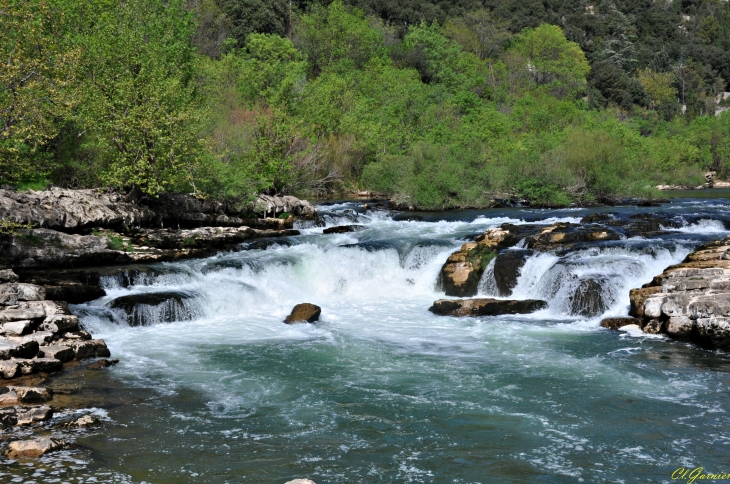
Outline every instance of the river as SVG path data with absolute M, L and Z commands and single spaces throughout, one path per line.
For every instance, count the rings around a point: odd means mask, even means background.
M 241 250 L 204 259 L 157 265 L 105 281 L 107 297 L 72 308 L 90 332 L 106 341 L 118 365 L 93 377 L 99 392 L 117 395 L 110 403 L 92 411 L 105 421 L 101 430 L 75 431 L 76 449 L 50 455 L 33 464 L 5 462 L 0 468 L 2 482 L 219 483 L 281 483 L 304 476 L 318 483 L 477 483 L 670 482 L 676 468 L 701 466 L 712 472 L 730 471 L 730 357 L 636 331 L 609 331 L 598 326 L 602 317 L 628 314 L 628 290 L 647 282 L 703 242 L 730 235 L 730 206 L 727 200 L 685 198 L 655 209 L 635 207 L 561 210 L 507 209 L 411 214 L 366 210 L 354 201 L 319 206 L 328 226 L 362 223 L 364 231 L 323 236 L 323 228 L 302 224 L 302 236 L 242 245 Z M 636 238 L 600 243 L 566 252 L 533 255 L 523 268 L 513 297 L 547 299 L 548 309 L 526 316 L 464 318 L 434 317 L 427 308 L 443 295 L 435 285 L 441 265 L 464 241 L 502 223 L 547 224 L 558 221 L 575 222 L 594 212 L 612 212 L 622 217 L 661 211 L 681 225 L 658 238 Z M 571 281 L 588 274 L 601 275 L 609 308 L 597 318 L 568 315 Z M 316 324 L 285 325 L 281 322 L 294 305 L 305 301 L 322 306 L 322 319 Z M 142 301 L 131 313 L 112 308 L 120 300 Z M 482 294 L 492 292 L 488 269 L 480 285 Z M 152 304 L 161 298 L 169 304 Z

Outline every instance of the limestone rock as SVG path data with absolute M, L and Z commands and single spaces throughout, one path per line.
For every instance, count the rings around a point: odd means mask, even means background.
M 313 304 L 307 303 L 297 304 L 293 309 L 290 315 L 285 318 L 284 323 L 291 324 L 305 322 L 312 323 L 318 320 L 321 314 L 321 308 Z
M 43 358 L 21 359 L 15 358 L 10 360 L 12 362 L 18 365 L 19 374 L 28 375 L 41 372 L 48 373 L 62 370 L 63 363 L 61 361 L 51 358 Z
M 67 427 L 78 428 L 84 428 L 99 425 L 101 420 L 97 417 L 92 415 L 85 415 L 67 424 Z
M 45 358 L 52 358 L 60 361 L 65 363 L 74 359 L 76 355 L 76 351 L 68 346 L 60 345 L 49 345 L 47 346 L 42 346 L 39 351 L 38 356 Z
M 35 325 L 31 320 L 22 320 L 18 321 L 8 322 L 1 325 L 4 332 L 7 336 L 21 336 L 30 333 Z
M 16 413 L 17 421 L 17 425 L 21 426 L 26 425 L 31 425 L 35 423 L 47 421 L 51 419 L 54 413 L 52 407 L 45 405 L 30 407 L 18 407 Z
M 43 308 L 38 306 L 28 307 L 13 309 L 6 309 L 0 312 L 0 322 L 8 322 L 28 320 L 36 320 L 45 318 L 45 312 Z
M 104 340 L 87 340 L 85 341 L 65 341 L 64 345 L 69 347 L 74 351 L 76 359 L 94 358 L 103 357 L 109 357 L 110 353 Z
M 39 346 L 37 341 L 24 339 L 19 342 L 12 341 L 7 338 L 0 337 L 0 360 L 7 360 L 11 358 L 31 358 L 38 353 Z
M 637 318 L 625 317 L 614 317 L 603 319 L 600 324 L 603 327 L 608 329 L 617 330 L 625 326 L 631 325 L 635 325 L 640 326 L 641 320 Z
M 570 298 L 570 313 L 574 315 L 578 315 L 586 317 L 593 317 L 603 313 L 607 310 L 608 305 L 605 299 L 605 292 L 603 286 L 608 282 L 601 277 L 586 277 L 580 279 L 573 293 Z
M 528 314 L 546 308 L 548 304 L 544 301 L 538 300 L 501 300 L 489 298 L 479 298 L 475 299 L 443 299 L 435 301 L 432 307 L 428 308 L 433 314 L 444 316 L 493 316 L 509 314 Z
M 2 269 L 0 272 L 0 283 L 13 283 L 18 282 L 18 275 L 11 269 Z
M 12 379 L 20 375 L 20 365 L 14 361 L 11 360 L 7 361 L 0 361 L 0 377 L 7 379 Z
M 50 401 L 53 397 L 53 392 L 49 389 L 42 387 L 9 386 L 6 393 L 2 394 L 3 399 L 7 402 L 10 399 L 15 399 L 17 403 L 21 403 L 25 404 L 32 403 L 42 403 Z
M 42 437 L 34 439 L 21 441 L 15 441 L 10 443 L 6 456 L 11 459 L 28 458 L 37 458 L 50 452 L 60 450 L 67 445 L 64 441 L 50 437 Z
M 315 482 L 308 479 L 295 479 L 284 483 L 287 484 L 316 484 Z

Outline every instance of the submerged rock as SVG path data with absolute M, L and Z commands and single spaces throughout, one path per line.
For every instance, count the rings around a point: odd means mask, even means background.
M 36 403 L 44 403 L 53 399 L 53 392 L 49 389 L 42 387 L 40 387 L 8 386 L 10 387 L 6 387 L 6 392 L 0 395 L 0 404 L 7 405 L 27 404 Z
M 321 308 L 313 304 L 307 303 L 299 304 L 294 307 L 290 315 L 285 318 L 284 322 L 288 324 L 292 324 L 304 322 L 312 323 L 318 320 L 321 314 Z
M 285 484 L 316 484 L 315 482 L 308 479 L 294 479 L 294 480 L 286 482 Z
M 110 367 L 119 363 L 118 359 L 109 360 L 107 359 L 101 359 L 88 365 L 87 368 L 88 369 L 96 370 Z
M 500 300 L 489 298 L 479 298 L 475 299 L 444 299 L 435 301 L 432 307 L 428 308 L 433 314 L 444 316 L 493 316 L 509 314 L 528 314 L 546 308 L 548 304 L 544 301 L 538 300 Z

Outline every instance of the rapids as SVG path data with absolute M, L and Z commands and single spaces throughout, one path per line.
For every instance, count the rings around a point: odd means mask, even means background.
M 243 244 L 240 250 L 205 259 L 154 265 L 146 271 L 105 278 L 106 298 L 71 307 L 88 330 L 105 341 L 120 364 L 105 372 L 110 388 L 128 401 L 96 410 L 105 420 L 103 429 L 73 436 L 81 448 L 46 457 L 31 465 L 6 461 L 0 468 L 0 482 L 283 483 L 296 477 L 308 477 L 318 483 L 669 482 L 675 468 L 701 466 L 712 472 L 730 471 L 727 457 L 730 446 L 730 357 L 656 336 L 604 330 L 598 324 L 603 317 L 627 315 L 628 292 L 684 258 L 699 243 L 730 235 L 730 206 L 721 199 L 683 199 L 659 208 L 627 208 L 554 210 L 514 209 L 408 214 L 364 210 L 354 201 L 319 206 L 327 226 L 361 223 L 365 231 L 323 236 L 323 227 L 301 224 L 302 236 Z M 624 216 L 660 211 L 678 223 L 660 238 L 632 238 L 528 257 L 511 298 L 545 298 L 548 309 L 526 316 L 455 318 L 433 316 L 427 308 L 444 294 L 435 286 L 439 269 L 451 252 L 486 229 L 504 223 L 544 225 L 560 221 L 573 222 L 599 210 Z M 587 276 L 600 280 L 606 307 L 601 316 L 589 318 L 572 315 L 569 304 L 576 282 Z M 319 323 L 287 326 L 281 320 L 300 302 L 315 303 L 323 308 Z M 480 295 L 494 296 L 493 272 L 488 268 L 480 283 Z

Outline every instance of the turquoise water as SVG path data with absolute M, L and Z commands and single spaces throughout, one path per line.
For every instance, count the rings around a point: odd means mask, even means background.
M 702 466 L 710 472 L 729 471 L 730 418 L 730 357 L 635 331 L 613 332 L 598 327 L 602 316 L 627 314 L 629 291 L 683 258 L 697 243 L 729 235 L 730 208 L 725 201 L 686 199 L 658 209 L 610 209 L 623 216 L 660 209 L 684 224 L 660 239 L 628 239 L 557 254 L 535 255 L 524 267 L 514 295 L 549 297 L 549 309 L 525 317 L 439 318 L 426 311 L 442 295 L 435 286 L 437 272 L 449 254 L 467 238 L 506 221 L 516 223 L 575 222 L 590 211 L 515 210 L 421 214 L 422 220 L 396 221 L 392 213 L 363 213 L 354 202 L 323 207 L 329 225 L 357 222 L 367 226 L 363 232 L 324 236 L 321 227 L 302 228 L 305 233 L 264 249 L 244 250 L 207 259 L 155 266 L 157 271 L 126 288 L 107 280 L 108 297 L 74 308 L 86 326 L 107 342 L 120 363 L 93 384 L 117 399 L 98 410 L 105 418 L 103 429 L 72 436 L 81 447 L 29 466 L 6 462 L 0 471 L 11 482 L 283 483 L 299 476 L 321 483 L 670 482 L 676 468 Z M 149 324 L 132 328 L 107 306 L 114 298 L 164 290 L 185 293 L 185 306 L 171 322 L 164 311 L 140 308 Z M 611 306 L 604 315 L 589 319 L 568 315 L 565 303 L 573 276 L 604 275 Z M 286 326 L 281 322 L 294 304 L 312 302 L 324 308 L 318 324 Z

